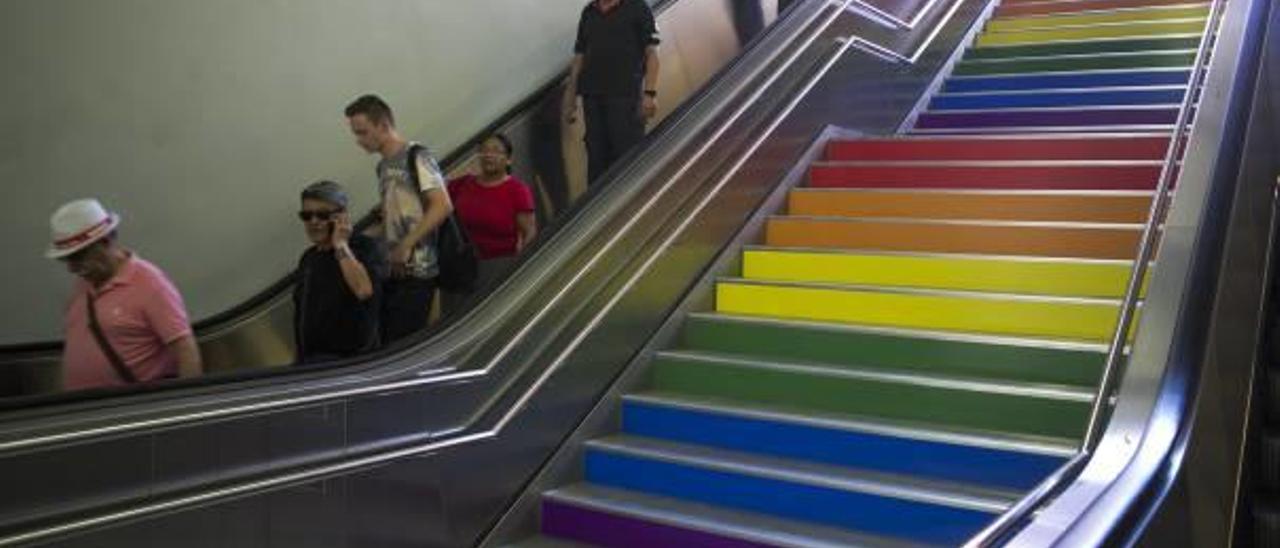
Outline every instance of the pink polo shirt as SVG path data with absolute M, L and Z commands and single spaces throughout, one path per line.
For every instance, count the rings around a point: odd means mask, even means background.
M 114 349 L 140 382 L 177 376 L 177 356 L 165 346 L 192 332 L 181 296 L 166 275 L 154 265 L 134 255 L 121 266 L 120 271 L 99 289 L 94 290 L 91 284 L 81 279 L 76 284 L 65 315 L 64 388 L 68 390 L 107 386 L 123 386 L 127 384 L 117 373 L 89 330 L 86 301 L 91 290 L 96 294 L 96 314 L 100 325 Z

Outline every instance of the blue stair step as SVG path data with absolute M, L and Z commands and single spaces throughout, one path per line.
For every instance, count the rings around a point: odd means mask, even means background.
M 1167 89 L 1085 90 L 1072 92 L 998 93 L 967 94 L 963 95 L 942 94 L 935 97 L 928 107 L 932 110 L 953 110 L 1050 107 L 1142 105 L 1175 104 L 1182 102 L 1184 88 L 1165 88 Z
M 623 432 L 631 435 L 716 448 L 929 479 L 1021 490 L 1031 490 L 1075 452 L 1069 440 L 1063 440 L 917 428 L 912 425 L 839 417 L 735 406 L 729 403 L 660 394 L 627 395 L 623 405 Z
M 752 455 L 622 436 L 588 442 L 585 460 L 585 477 L 589 484 L 735 509 L 914 542 L 955 545 L 965 542 L 1012 505 L 1019 493 L 973 488 L 868 473 L 849 469 L 760 457 Z
M 948 93 L 1030 90 L 1057 90 L 1068 89 L 1186 85 L 1190 77 L 1190 70 L 1156 70 L 1149 71 L 1089 72 L 1029 75 L 1021 76 L 972 77 L 954 77 L 947 80 L 941 92 Z

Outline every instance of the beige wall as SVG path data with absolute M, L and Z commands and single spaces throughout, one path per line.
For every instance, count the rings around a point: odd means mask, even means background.
M 295 217 L 297 192 L 304 183 L 323 177 L 350 183 L 359 209 L 371 205 L 373 160 L 357 149 L 347 135 L 340 108 L 359 92 L 378 91 L 394 105 L 403 130 L 439 150 L 451 150 L 564 68 L 581 0 L 8 0 L 0 5 L 0 179 L 4 189 L 4 229 L 0 244 L 5 283 L 0 291 L 0 345 L 56 338 L 70 276 L 41 256 L 48 239 L 47 217 L 62 201 L 95 195 L 124 215 L 123 241 L 169 272 L 186 296 L 193 319 L 201 319 L 241 302 L 290 270 L 304 243 Z

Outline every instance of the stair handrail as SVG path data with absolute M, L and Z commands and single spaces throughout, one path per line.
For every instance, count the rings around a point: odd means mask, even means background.
M 1091 459 L 1102 431 L 1104 410 L 1114 402 L 1110 394 L 1114 390 L 1121 360 L 1124 356 L 1139 298 L 1155 248 L 1156 239 L 1170 200 L 1169 192 L 1181 155 L 1183 141 L 1188 138 L 1193 106 L 1203 84 L 1212 39 L 1219 25 L 1225 0 L 1212 0 L 1178 116 L 1171 136 L 1135 259 L 1121 304 L 1120 314 L 1108 347 L 1107 356 L 1079 451 L 994 521 L 964 544 L 965 548 L 990 547 L 1012 530 L 1013 526 L 1039 506 L 1044 501 L 1070 483 Z
M 1090 453 L 1096 448 L 1102 428 L 1102 415 L 1106 407 L 1114 403 L 1111 394 L 1115 387 L 1120 361 L 1124 356 L 1140 294 L 1155 249 L 1156 241 L 1170 201 L 1169 193 L 1183 148 L 1182 144 L 1188 137 L 1194 102 L 1199 93 L 1207 69 L 1209 52 L 1220 21 L 1224 0 L 1213 0 L 1200 39 L 1192 70 L 1161 170 L 1154 196 L 1139 244 L 1138 252 L 1128 280 L 1118 320 L 1113 333 L 1104 367 L 1081 445 L 1081 452 Z

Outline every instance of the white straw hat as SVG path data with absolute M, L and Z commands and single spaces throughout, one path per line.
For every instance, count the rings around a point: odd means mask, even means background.
M 111 233 L 119 225 L 120 217 L 116 214 L 107 212 L 96 199 L 83 199 L 70 202 L 62 206 L 50 218 L 52 242 L 45 254 L 49 259 L 60 259 L 79 251 Z

